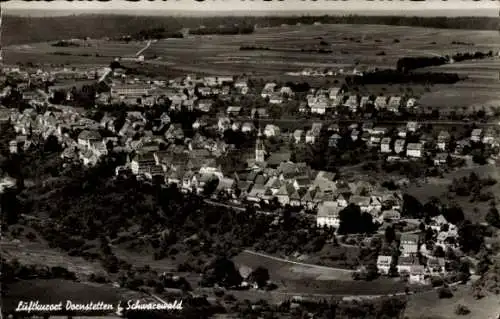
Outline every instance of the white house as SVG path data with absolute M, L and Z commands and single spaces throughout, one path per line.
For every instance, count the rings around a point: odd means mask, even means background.
M 407 149 L 406 154 L 408 157 L 419 158 L 422 156 L 422 144 L 420 143 L 410 143 L 407 145 Z
M 383 153 L 391 153 L 390 142 L 391 144 L 391 138 L 387 137 L 385 138 L 383 138 L 380 144 L 382 154 Z
M 474 142 L 480 142 L 482 138 L 482 129 L 474 129 L 473 131 L 472 129 L 470 140 Z
M 264 131 L 264 135 L 267 137 L 269 137 L 276 136 L 280 134 L 280 129 L 278 126 L 271 124 L 267 124 L 265 127 Z
M 331 202 L 327 201 L 327 202 L 322 203 L 318 206 L 317 221 L 317 227 L 333 227 L 338 228 L 340 224 L 339 213 L 343 207 L 338 206 L 336 202 Z
M 397 139 L 394 144 L 394 152 L 397 154 L 399 154 L 403 152 L 405 147 L 405 140 L 403 139 Z
M 387 275 L 389 272 L 392 261 L 392 256 L 389 256 L 379 255 L 377 259 L 377 268 L 379 273 L 385 275 Z

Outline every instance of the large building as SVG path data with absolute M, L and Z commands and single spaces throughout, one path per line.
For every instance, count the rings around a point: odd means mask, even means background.
M 124 84 L 119 85 L 116 85 L 111 87 L 111 98 L 128 97 L 141 97 L 149 95 L 151 88 L 145 85 L 129 84 Z

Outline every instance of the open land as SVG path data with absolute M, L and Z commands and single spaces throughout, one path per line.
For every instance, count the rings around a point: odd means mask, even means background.
M 469 318 L 496 318 L 500 306 L 500 302 L 497 295 L 490 295 L 478 300 L 473 298 L 469 286 L 456 286 L 453 291 L 454 296 L 450 299 L 439 299 L 435 291 L 412 295 L 409 299 L 405 313 L 405 318 L 414 319 L 434 318 L 437 319 L 448 319 L 457 318 L 455 311 L 456 307 L 460 304 L 465 306 L 471 311 L 468 315 L 460 317 Z
M 154 43 L 144 52 L 146 60 L 140 68 L 159 76 L 191 73 L 239 75 L 246 74 L 265 79 L 279 77 L 281 81 L 286 72 L 299 72 L 306 68 L 344 70 L 375 68 L 394 68 L 398 59 L 404 56 L 438 56 L 460 52 L 499 51 L 500 41 L 495 31 L 454 30 L 376 25 L 312 25 L 308 26 L 289 26 L 257 29 L 252 35 L 228 35 L 192 36 L 180 39 L 164 39 Z M 463 62 L 425 69 L 423 71 L 452 72 L 468 76 L 467 80 L 451 85 L 436 85 L 427 89 L 422 85 L 412 85 L 413 93 L 421 97 L 421 105 L 436 107 L 446 106 L 468 107 L 472 104 L 478 105 L 500 106 L 497 93 L 500 89 L 498 74 L 500 70 L 500 59 L 489 59 Z M 125 42 L 101 40 L 86 40 L 78 47 L 54 47 L 49 42 L 7 46 L 4 50 L 5 60 L 10 64 L 30 62 L 34 64 L 107 65 L 116 57 L 132 57 L 144 46 L 143 42 Z M 361 94 L 399 93 L 403 86 L 389 85 L 368 85 L 358 88 Z M 291 80 L 325 83 L 334 81 L 340 77 L 299 77 L 287 76 Z M 270 50 L 239 50 L 243 46 L 263 47 Z M 309 50 L 324 49 L 332 53 L 301 52 L 302 49 Z

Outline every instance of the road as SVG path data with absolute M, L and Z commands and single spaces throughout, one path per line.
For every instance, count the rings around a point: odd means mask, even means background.
M 297 119 L 260 119 L 259 121 L 264 124 L 285 123 L 298 123 L 302 125 L 309 125 L 313 123 L 322 123 L 326 124 L 339 123 L 358 123 L 363 121 L 362 119 L 358 120 L 352 119 L 306 119 L 301 118 Z M 500 121 L 492 121 L 484 123 L 482 122 L 462 121 L 440 120 L 416 120 L 417 123 L 421 124 L 442 125 L 447 126 L 451 126 L 458 125 L 456 126 L 474 124 L 479 127 L 500 126 Z M 378 125 L 405 125 L 410 121 L 394 121 L 383 120 L 379 121 L 373 121 Z M 243 122 L 246 121 L 252 121 L 253 119 L 249 117 L 237 117 L 236 119 Z
M 353 270 L 342 268 L 329 267 L 311 264 L 293 261 L 273 256 L 266 254 L 253 251 L 249 250 L 244 250 L 244 252 L 257 256 L 266 258 L 271 259 L 276 261 L 288 263 L 300 266 L 308 267 L 323 270 L 331 270 L 336 271 L 343 272 L 347 275 L 351 274 L 356 271 Z
M 137 52 L 135 56 L 138 57 L 140 55 L 151 46 L 152 41 L 150 40 L 149 40 L 144 48 L 143 48 Z

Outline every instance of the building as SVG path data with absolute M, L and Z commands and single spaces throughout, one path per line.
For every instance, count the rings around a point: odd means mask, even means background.
M 327 202 L 320 203 L 318 207 L 317 220 L 317 227 L 333 227 L 338 228 L 340 224 L 339 213 L 342 209 L 336 202 L 325 201 Z
M 476 143 L 481 141 L 482 140 L 482 136 L 483 134 L 482 129 L 475 129 L 473 130 L 472 130 L 470 139 L 472 142 L 476 142 Z
M 400 249 L 403 257 L 404 256 L 410 256 L 414 255 L 418 252 L 419 248 L 419 236 L 415 234 L 402 234 L 400 240 Z
M 377 259 L 377 268 L 379 273 L 385 275 L 387 275 L 389 272 L 391 266 L 392 260 L 392 256 L 389 256 L 379 255 Z
M 260 130 L 259 131 L 258 136 L 256 142 L 255 157 L 255 161 L 258 163 L 264 163 L 265 161 L 265 150 L 264 145 L 261 138 L 262 138 L 262 134 Z
M 391 153 L 391 151 L 392 151 L 390 147 L 391 139 L 388 137 L 382 139 L 380 145 L 382 154 L 383 153 Z
M 397 139 L 394 144 L 394 152 L 397 154 L 399 154 L 403 152 L 405 148 L 405 140 L 403 139 Z
M 406 154 L 408 157 L 419 158 L 422 156 L 422 144 L 420 143 L 410 143 L 407 145 L 407 149 Z
M 387 107 L 387 97 L 383 96 L 379 96 L 375 98 L 374 104 L 375 108 L 380 110 L 381 109 L 386 109 Z
M 153 153 L 146 153 L 144 154 L 138 154 L 131 160 L 130 165 L 130 166 L 132 173 L 136 175 L 149 174 L 151 169 L 152 168 L 156 166 L 156 161 Z
M 149 95 L 151 89 L 150 87 L 146 85 L 130 84 L 119 84 L 112 86 L 110 91 L 111 95 L 112 98 L 127 97 L 135 97 L 139 98 L 140 97 Z
M 444 130 L 440 132 L 437 139 L 437 148 L 443 151 L 447 149 L 450 138 L 450 134 L 446 131 L 445 132 Z

